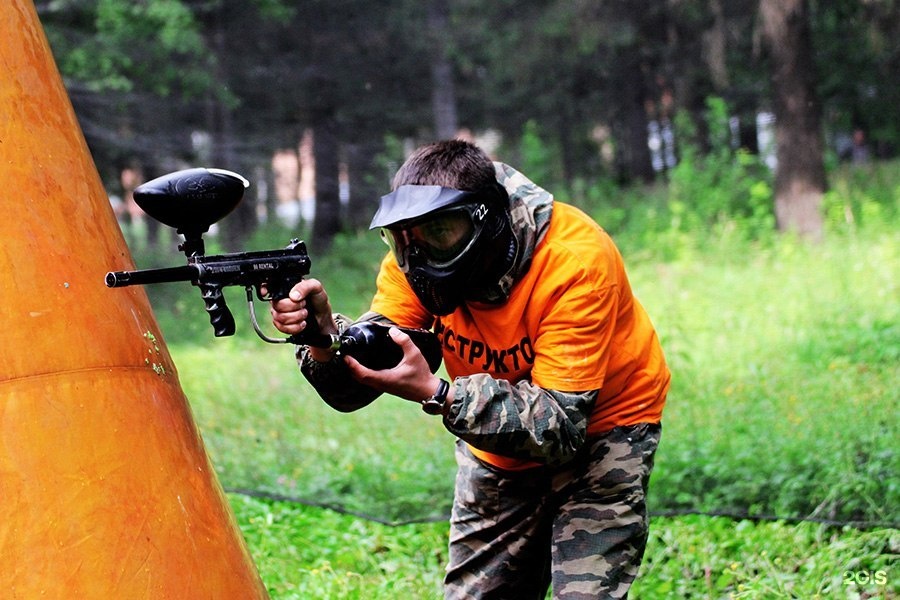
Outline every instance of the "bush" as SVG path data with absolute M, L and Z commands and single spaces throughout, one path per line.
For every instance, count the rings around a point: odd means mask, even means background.
M 850 190 L 851 198 L 833 196 L 826 205 L 842 217 L 846 205 L 855 218 L 830 220 L 829 235 L 817 245 L 769 233 L 753 239 L 754 219 L 705 211 L 712 224 L 732 222 L 735 229 L 674 227 L 665 187 L 626 190 L 607 202 L 614 188 L 585 186 L 580 199 L 615 235 L 628 265 L 632 286 L 654 320 L 674 376 L 649 498 L 651 512 L 691 510 L 765 517 L 880 522 L 895 526 L 898 520 L 896 382 L 900 377 L 900 272 L 895 234 L 897 197 L 888 168 L 883 175 L 863 178 L 852 172 L 838 172 L 832 190 Z M 368 514 L 368 520 L 291 504 L 232 496 L 232 503 L 273 597 L 438 597 L 447 523 L 389 529 L 370 520 L 440 519 L 448 514 L 454 474 L 452 439 L 436 420 L 389 396 L 354 414 L 340 414 L 323 405 L 297 371 L 289 348 L 261 344 L 238 313 L 238 337 L 214 340 L 198 292 L 185 284 L 167 292 L 177 302 L 155 307 L 220 481 L 230 488 L 252 488 Z M 689 517 L 655 520 L 643 573 L 634 591 L 640 598 L 694 597 L 825 597 L 846 589 L 842 574 L 886 569 L 885 553 L 896 552 L 896 535 L 888 528 L 867 533 L 770 523 Z M 340 236 L 327 254 L 313 254 L 313 274 L 326 282 L 334 307 L 354 316 L 366 309 L 384 247 L 375 234 Z M 263 248 L 284 245 L 280 234 Z M 197 314 L 186 317 L 181 303 Z
M 900 359 L 900 310 L 897 305 L 898 257 L 890 226 L 897 216 L 896 169 L 880 168 L 865 179 L 853 171 L 839 171 L 832 190 L 848 190 L 846 197 L 833 196 L 827 206 L 849 207 L 854 220 L 830 220 L 830 237 L 816 246 L 767 234 L 764 241 L 752 237 L 758 224 L 749 211 L 732 218 L 723 207 L 734 201 L 720 195 L 686 214 L 670 210 L 666 188 L 628 189 L 608 203 L 611 187 L 585 187 L 580 201 L 611 229 L 625 256 L 634 289 L 655 322 L 674 375 L 652 494 L 655 510 L 696 509 L 854 520 L 895 521 L 899 491 L 890 474 L 898 469 L 898 456 L 888 441 L 896 438 L 896 424 L 891 418 Z M 447 510 L 454 467 L 447 437 L 438 425 L 417 416 L 415 429 L 385 439 L 402 407 L 385 398 L 357 414 L 340 416 L 322 405 L 294 369 L 289 350 L 257 341 L 243 312 L 241 290 L 227 292 L 239 327 L 233 340 L 214 339 L 198 291 L 187 284 L 167 284 L 150 291 L 157 312 L 225 484 L 316 498 L 392 520 L 431 516 Z M 355 317 L 366 310 L 384 247 L 376 234 L 339 235 L 328 253 L 317 254 L 312 247 L 313 273 L 327 284 L 334 308 Z M 733 234 L 725 236 L 722 227 L 684 228 L 685 218 L 714 225 L 733 222 Z M 281 247 L 286 231 L 275 231 L 276 239 L 255 241 L 258 247 Z M 396 462 L 408 446 L 417 448 L 418 461 Z M 234 372 L 234 364 L 248 365 L 244 375 Z

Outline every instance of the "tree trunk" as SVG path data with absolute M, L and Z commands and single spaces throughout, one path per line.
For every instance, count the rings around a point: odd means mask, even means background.
M 760 0 L 763 34 L 766 41 L 770 62 L 773 109 L 776 121 L 775 130 L 777 164 L 775 174 L 775 212 L 779 231 L 795 231 L 803 236 L 816 237 L 822 234 L 823 222 L 820 208 L 826 184 L 823 156 L 823 143 L 820 128 L 820 108 L 815 91 L 811 41 L 807 0 Z
M 232 110 L 218 95 L 207 93 L 206 115 L 207 125 L 212 139 L 211 162 L 209 166 L 242 172 L 240 159 L 235 152 L 234 127 Z M 224 248 L 230 251 L 238 251 L 244 248 L 245 243 L 257 226 L 256 199 L 256 186 L 246 192 L 242 201 L 237 207 L 221 224 L 222 230 L 221 241 Z M 227 34 L 224 15 L 216 11 L 212 16 L 210 36 L 211 44 L 220 59 L 214 63 L 216 81 L 228 82 L 224 57 L 227 57 Z M 249 177 L 252 173 L 240 173 Z
M 377 207 L 380 196 L 388 192 L 389 184 L 389 179 L 386 173 L 381 171 L 373 162 L 372 157 L 377 155 L 382 149 L 381 145 L 373 141 L 363 141 L 359 143 L 347 144 L 346 149 L 350 190 L 348 208 L 348 225 L 355 230 L 364 229 L 368 226 Z
M 436 139 L 450 139 L 456 136 L 458 128 L 458 122 L 454 81 L 452 64 L 448 55 L 448 7 L 446 2 L 442 0 L 431 0 L 429 4 L 428 23 L 431 35 L 433 52 L 431 59 L 432 99 Z
M 649 182 L 653 180 L 654 174 L 648 142 L 648 122 L 645 106 L 647 95 L 640 63 L 633 61 L 624 68 L 622 96 L 624 116 L 623 120 L 624 128 L 621 147 L 621 161 L 624 171 L 624 176 L 627 181 L 635 181 L 639 180 Z
M 727 26 L 722 0 L 709 0 L 709 9 L 713 16 L 712 24 L 702 35 L 703 54 L 714 86 L 717 91 L 725 90 L 730 86 L 726 57 Z
M 315 212 L 312 233 L 312 241 L 316 252 L 327 249 L 341 228 L 339 186 L 339 146 L 337 132 L 337 124 L 333 116 L 322 116 L 316 120 L 313 129 L 315 164 Z

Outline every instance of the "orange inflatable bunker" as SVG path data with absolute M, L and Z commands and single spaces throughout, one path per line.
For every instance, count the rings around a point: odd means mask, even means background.
M 104 286 L 104 274 L 111 269 L 134 267 L 75 117 L 31 0 L 2 0 L 0 8 L 0 106 L 0 366 L 0 597 L 15 599 L 49 598 L 130 599 L 251 599 L 268 597 L 209 461 L 145 293 L 140 287 L 112 291 Z

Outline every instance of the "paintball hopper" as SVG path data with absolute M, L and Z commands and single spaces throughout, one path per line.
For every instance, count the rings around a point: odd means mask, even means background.
M 143 211 L 153 218 L 175 229 L 187 239 L 196 239 L 208 230 L 210 226 L 232 212 L 242 199 L 244 192 L 249 186 L 249 181 L 237 173 L 221 169 L 207 168 L 192 168 L 167 174 L 138 186 L 134 191 L 134 200 Z

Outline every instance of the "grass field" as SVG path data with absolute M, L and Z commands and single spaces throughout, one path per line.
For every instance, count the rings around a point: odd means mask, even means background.
M 697 242 L 680 231 L 678 252 L 655 253 L 634 230 L 618 236 L 635 291 L 658 327 L 674 376 L 651 488 L 652 534 L 634 598 L 896 598 L 900 585 L 897 557 L 900 552 L 897 409 L 900 398 L 900 248 L 895 224 L 900 185 L 890 185 L 887 199 L 860 199 L 852 189 L 829 199 L 830 229 L 824 241 L 811 245 L 786 236 L 761 242 L 732 239 L 726 228 Z M 401 400 L 385 397 L 358 413 L 340 415 L 323 404 L 296 370 L 289 348 L 256 341 L 240 314 L 239 337 L 213 340 L 199 296 L 190 288 L 155 293 L 154 305 L 222 485 L 288 496 L 365 515 L 355 517 L 325 508 L 231 493 L 229 498 L 272 598 L 439 598 L 453 477 L 452 437 L 437 422 Z M 328 257 L 314 258 L 314 274 L 326 282 L 336 308 L 354 316 L 365 309 L 381 247 L 372 236 L 341 239 Z M 377 522 L 431 521 L 392 526 Z M 239 313 L 240 293 L 230 303 Z

